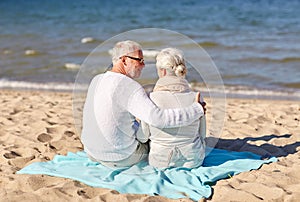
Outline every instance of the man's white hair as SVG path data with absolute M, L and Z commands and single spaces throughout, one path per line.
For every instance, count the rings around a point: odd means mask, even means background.
M 117 62 L 120 57 L 127 55 L 138 50 L 142 50 L 142 49 L 141 45 L 136 42 L 128 40 L 124 41 L 121 41 L 115 44 L 114 48 L 112 50 L 112 61 L 113 63 Z

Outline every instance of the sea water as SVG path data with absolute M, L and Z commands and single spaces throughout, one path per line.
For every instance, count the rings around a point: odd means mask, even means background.
M 218 69 L 223 80 L 227 94 L 260 95 L 264 96 L 273 95 L 283 96 L 298 99 L 300 92 L 300 1 L 296 0 L 285 1 L 281 0 L 244 0 L 224 1 L 218 0 L 210 1 L 206 0 L 174 1 L 169 0 L 137 1 L 124 0 L 98 1 L 68 0 L 64 1 L 56 0 L 47 1 L 31 0 L 2 0 L 0 4 L 0 88 L 20 88 L 54 90 L 72 90 L 79 68 L 91 51 L 110 38 L 127 31 L 144 28 L 157 28 L 175 31 L 188 37 L 207 51 Z M 155 81 L 157 77 L 153 59 L 146 62 L 146 67 L 151 65 L 141 79 Z M 166 39 L 155 36 L 155 43 L 158 47 Z M 197 78 L 192 77 L 193 73 L 189 72 L 188 80 L 197 82 Z M 107 67 L 99 67 L 100 74 Z M 187 48 L 190 44 L 184 44 Z M 143 44 L 142 40 L 138 41 Z

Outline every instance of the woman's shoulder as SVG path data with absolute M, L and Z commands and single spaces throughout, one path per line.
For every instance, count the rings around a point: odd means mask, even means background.
M 178 93 L 174 93 L 169 91 L 156 91 L 151 93 L 150 94 L 150 99 L 158 106 L 162 108 L 175 108 L 186 107 L 192 104 L 194 104 L 193 103 L 195 99 L 195 92 Z

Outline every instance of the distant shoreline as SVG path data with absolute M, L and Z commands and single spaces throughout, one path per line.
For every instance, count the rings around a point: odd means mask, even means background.
M 191 83 L 191 86 L 194 91 L 200 91 L 204 97 L 223 97 L 227 98 L 250 99 L 254 99 L 277 100 L 288 100 L 295 101 L 300 100 L 300 90 L 293 91 L 281 90 L 260 89 L 252 87 L 240 86 L 222 86 L 211 86 L 208 88 L 203 85 L 205 84 L 197 83 Z M 4 82 L 0 80 L 0 90 L 17 91 L 27 91 L 56 92 L 60 92 L 71 93 L 76 92 L 81 93 L 87 91 L 88 85 L 83 84 L 69 83 L 39 83 L 19 81 L 8 81 Z M 145 88 L 146 92 L 151 92 L 154 85 L 155 81 L 146 80 L 148 81 L 138 81 Z

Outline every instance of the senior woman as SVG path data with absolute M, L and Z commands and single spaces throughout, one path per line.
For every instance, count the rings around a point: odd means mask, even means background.
M 174 167 L 185 167 L 192 168 L 202 165 L 205 155 L 205 144 L 204 139 L 206 135 L 205 133 L 206 129 L 205 116 L 203 115 L 200 119 L 187 126 L 168 128 L 159 128 L 148 125 L 142 121 L 143 131 L 145 134 L 150 136 L 150 141 L 149 164 L 155 167 L 161 168 Z M 156 58 L 156 65 L 159 78 L 155 86 L 153 92 L 149 94 L 151 99 L 159 108 L 168 109 L 188 106 L 195 101 L 195 92 L 192 91 L 185 77 L 187 70 L 183 54 L 180 50 L 173 48 L 167 48 L 160 51 Z

